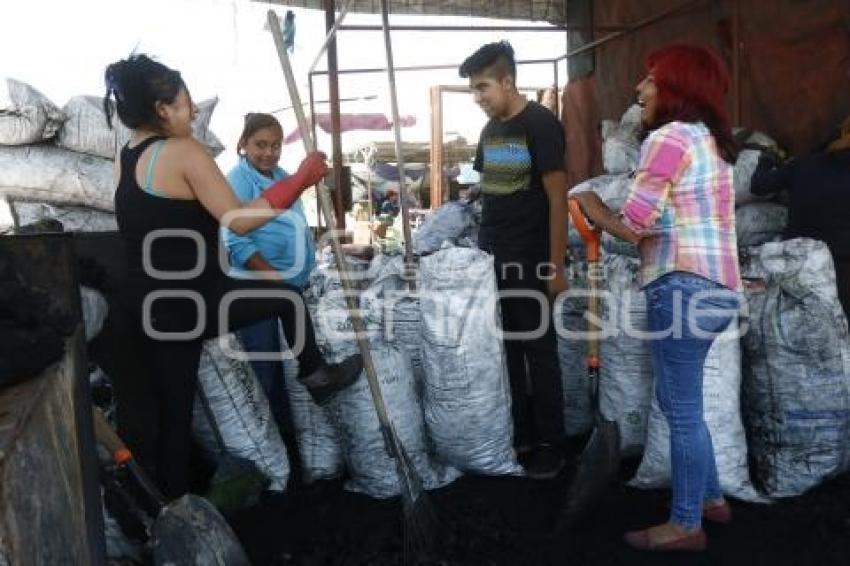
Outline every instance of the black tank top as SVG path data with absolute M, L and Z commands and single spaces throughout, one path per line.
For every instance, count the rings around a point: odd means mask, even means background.
M 121 174 L 115 196 L 115 211 L 119 231 L 125 242 L 127 256 L 128 282 L 137 289 L 177 288 L 200 289 L 218 271 L 219 223 L 196 199 L 188 200 L 157 196 L 142 189 L 136 179 L 136 168 L 140 156 L 151 144 L 167 138 L 155 136 L 146 139 L 133 148 L 126 144 L 121 151 Z M 166 280 L 158 276 L 145 273 L 143 262 L 143 243 L 146 235 L 158 230 L 181 230 L 195 235 L 197 242 L 185 235 L 181 236 L 157 236 L 150 247 L 150 264 L 154 269 L 162 271 L 191 271 L 203 261 L 203 266 L 199 274 L 178 280 Z

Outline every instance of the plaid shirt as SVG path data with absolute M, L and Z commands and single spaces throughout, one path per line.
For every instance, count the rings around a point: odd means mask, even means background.
M 640 160 L 635 180 L 622 210 L 622 221 L 642 238 L 639 245 L 641 260 L 641 278 L 643 286 L 670 272 L 681 271 L 693 273 L 735 290 L 741 290 L 735 223 L 735 197 L 733 183 L 733 167 L 720 157 L 714 139 L 705 125 L 701 123 L 671 122 L 652 132 L 642 145 Z

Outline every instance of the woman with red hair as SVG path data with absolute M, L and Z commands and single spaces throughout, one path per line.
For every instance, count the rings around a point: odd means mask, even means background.
M 713 341 L 737 315 L 741 285 L 738 263 L 734 207 L 733 166 L 738 154 L 723 102 L 730 81 L 724 63 L 707 48 L 688 45 L 671 45 L 652 52 L 647 59 L 647 75 L 636 87 L 645 134 L 633 187 L 618 217 L 592 191 L 576 195 L 586 215 L 602 229 L 637 245 L 641 256 L 641 282 L 646 295 L 656 397 L 669 426 L 672 481 L 672 502 L 669 522 L 626 534 L 625 541 L 635 548 L 658 551 L 704 551 L 707 541 L 700 522 L 704 519 L 725 523 L 731 521 L 731 509 L 721 494 L 711 437 L 703 416 L 703 364 Z

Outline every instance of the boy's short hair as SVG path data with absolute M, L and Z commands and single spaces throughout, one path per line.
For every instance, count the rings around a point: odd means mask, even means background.
M 509 41 L 502 41 L 486 44 L 480 48 L 463 62 L 459 69 L 459 77 L 466 78 L 485 71 L 497 78 L 501 78 L 508 74 L 516 81 L 516 65 L 514 57 L 514 51 Z

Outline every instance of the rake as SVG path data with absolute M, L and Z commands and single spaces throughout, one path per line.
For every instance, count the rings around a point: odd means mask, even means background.
M 426 495 L 422 482 L 390 420 L 370 351 L 363 321 L 360 315 L 339 239 L 334 230 L 329 230 L 330 239 L 346 301 L 348 312 L 362 359 L 369 387 L 388 454 L 394 460 L 399 480 L 404 519 L 405 560 L 414 555 L 427 553 L 431 546 L 431 534 L 436 521 L 433 508 Z M 315 144 L 308 126 L 289 58 L 284 44 L 278 15 L 269 9 L 267 17 L 282 68 L 304 146 L 308 153 L 315 151 Z M 316 188 L 322 213 L 330 225 L 333 214 L 324 182 L 320 182 Z

